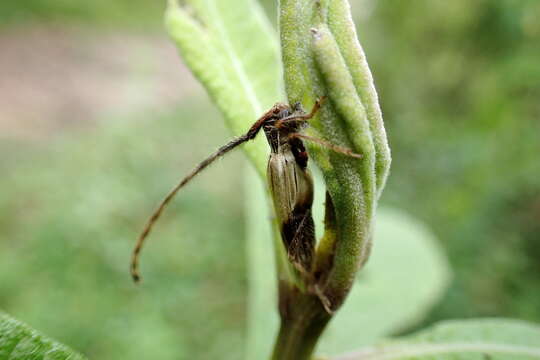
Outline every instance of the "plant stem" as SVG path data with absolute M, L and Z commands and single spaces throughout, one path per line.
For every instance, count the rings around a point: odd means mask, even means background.
M 320 336 L 331 318 L 321 303 L 320 299 L 315 295 L 301 292 L 295 287 L 291 287 L 285 283 L 280 283 L 280 299 L 279 308 L 281 319 L 281 324 L 278 336 L 273 350 L 272 360 L 310 360 Z

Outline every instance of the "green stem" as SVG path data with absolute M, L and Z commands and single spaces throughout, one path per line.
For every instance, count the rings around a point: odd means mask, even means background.
M 279 332 L 274 348 L 272 360 L 310 360 L 312 356 L 320 336 L 331 318 L 331 315 L 326 312 L 317 296 L 300 292 L 296 287 L 290 287 L 284 283 L 280 283 L 280 300 L 279 307 L 281 319 L 281 324 Z

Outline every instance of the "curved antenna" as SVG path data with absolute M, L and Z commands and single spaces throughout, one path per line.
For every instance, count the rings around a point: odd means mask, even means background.
M 139 237 L 132 254 L 130 270 L 134 282 L 139 282 L 141 279 L 138 268 L 140 254 L 145 240 L 151 231 L 153 226 L 160 217 L 165 208 L 174 197 L 180 189 L 193 179 L 198 174 L 218 158 L 239 145 L 254 138 L 261 127 L 263 123 L 260 121 L 260 125 L 256 127 L 257 122 L 246 134 L 234 139 L 225 145 L 221 147 L 200 163 L 174 187 L 162 201 L 147 222 Z

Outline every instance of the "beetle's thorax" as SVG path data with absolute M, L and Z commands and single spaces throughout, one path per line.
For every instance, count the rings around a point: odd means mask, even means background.
M 284 104 L 279 103 L 274 106 L 274 110 L 271 116 L 263 126 L 263 130 L 273 153 L 278 153 L 279 151 L 288 150 L 291 134 L 299 132 L 304 125 L 305 124 L 294 119 L 287 120 L 280 123 L 278 122 L 292 115 L 305 115 L 304 111 L 300 108 L 296 109 Z

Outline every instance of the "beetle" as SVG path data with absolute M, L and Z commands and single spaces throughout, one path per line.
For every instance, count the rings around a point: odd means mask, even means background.
M 313 200 L 313 180 L 307 167 L 308 163 L 308 156 L 302 140 L 312 141 L 340 153 L 361 159 L 361 155 L 354 153 L 350 150 L 313 137 L 302 134 L 301 131 L 320 109 L 326 98 L 322 97 L 317 100 L 309 113 L 305 112 L 300 103 L 296 103 L 292 106 L 282 103 L 277 103 L 254 123 L 245 134 L 234 139 L 221 147 L 200 163 L 174 187 L 162 201 L 147 222 L 137 241 L 132 253 L 130 268 L 131 275 L 134 281 L 138 282 L 141 278 L 138 268 L 140 254 L 145 241 L 154 225 L 177 192 L 214 161 L 240 145 L 255 138 L 262 128 L 265 134 L 271 150 L 267 170 L 267 177 L 277 219 L 280 226 L 281 237 L 289 258 L 298 271 L 307 276 L 312 266 L 315 243 L 314 223 L 311 212 Z

